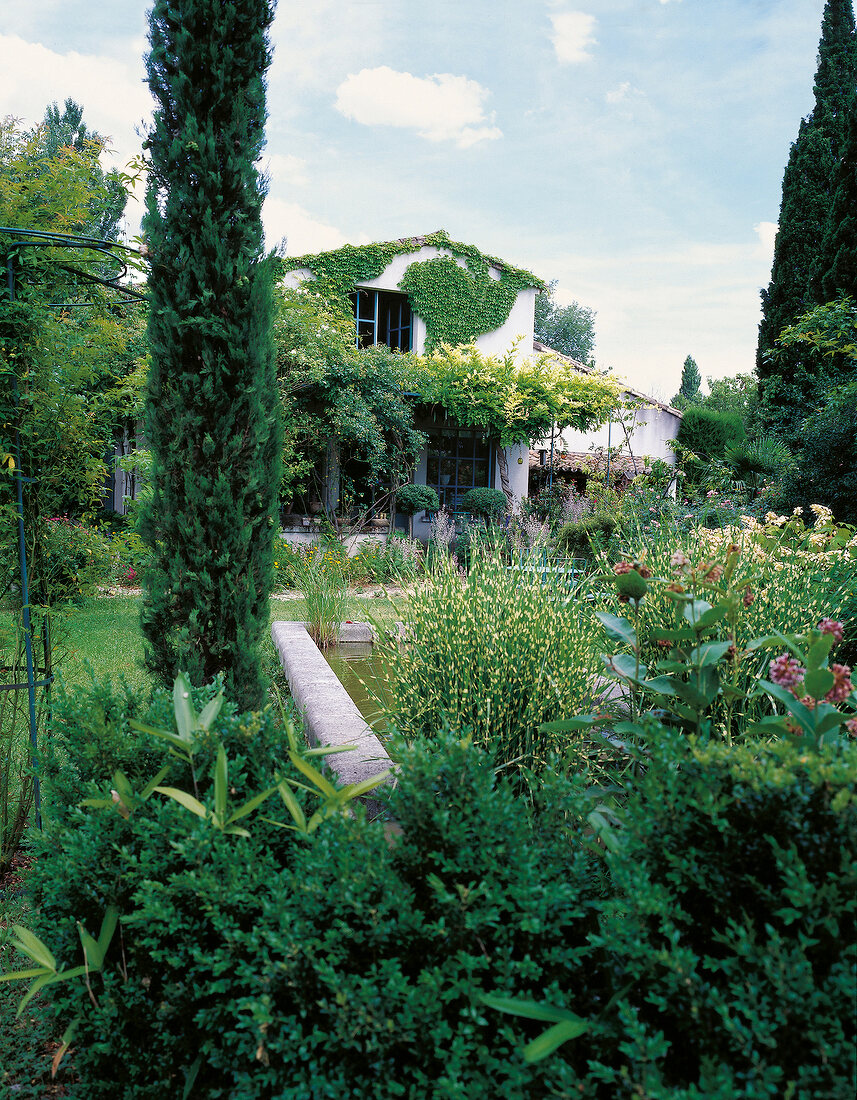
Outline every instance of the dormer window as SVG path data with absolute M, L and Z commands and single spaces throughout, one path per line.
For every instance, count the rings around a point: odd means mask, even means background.
M 360 289 L 350 295 L 355 319 L 356 341 L 358 347 L 365 347 L 377 344 L 385 344 L 394 350 L 409 351 L 411 347 L 411 334 L 412 316 L 409 303 L 406 295 L 376 290 Z

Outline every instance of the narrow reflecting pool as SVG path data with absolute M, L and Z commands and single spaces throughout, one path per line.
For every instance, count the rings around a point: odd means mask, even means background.
M 375 650 L 373 643 L 341 643 L 323 650 L 325 658 L 364 718 L 379 734 L 385 731 L 386 721 L 380 712 L 377 696 L 385 700 L 389 699 L 386 682 L 390 667 Z

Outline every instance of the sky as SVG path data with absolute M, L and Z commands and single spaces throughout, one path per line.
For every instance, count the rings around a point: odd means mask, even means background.
M 559 303 L 577 302 L 596 311 L 596 360 L 638 388 L 668 401 L 678 388 L 684 358 L 692 354 L 705 379 L 753 371 L 761 288 L 768 284 L 784 168 L 800 119 L 813 108 L 812 87 L 824 0 L 280 0 L 272 31 L 273 61 L 268 77 L 266 238 L 271 246 L 285 238 L 290 255 L 437 231 L 556 282 Z M 34 126 L 52 101 L 78 100 L 88 126 L 111 139 L 113 163 L 121 166 L 138 153 L 151 108 L 142 62 L 147 46 L 148 0 L 0 0 L 0 112 Z M 129 203 L 126 233 L 139 232 L 140 198 Z

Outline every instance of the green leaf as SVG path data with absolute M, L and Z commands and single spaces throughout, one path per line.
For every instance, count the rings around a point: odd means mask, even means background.
M 212 724 L 219 714 L 225 700 L 222 692 L 221 692 L 205 706 L 198 719 L 197 724 L 197 728 L 203 728 L 209 730 Z
M 171 787 L 165 787 L 157 786 L 154 791 L 164 794 L 178 802 L 187 809 L 199 817 L 204 819 L 208 819 L 210 815 L 208 809 L 194 797 L 184 791 Z
M 56 974 L 56 960 L 46 945 L 33 933 L 24 927 L 16 924 L 11 927 L 19 939 L 12 941 L 15 947 L 34 961 L 52 972 Z
M 182 672 L 177 675 L 174 682 L 173 698 L 175 719 L 179 736 L 184 745 L 191 745 L 194 739 L 193 735 L 198 727 L 198 721 L 191 700 L 191 685 L 186 674 Z
M 357 783 L 347 785 L 338 792 L 340 798 L 344 801 L 351 801 L 365 794 L 383 784 L 392 773 L 390 768 L 384 771 Z
M 596 615 L 605 627 L 609 637 L 614 640 L 622 641 L 633 648 L 637 648 L 637 637 L 633 626 L 629 620 L 611 614 L 607 612 L 597 611 Z
M 695 628 L 699 629 L 706 625 L 701 621 L 704 614 L 712 610 L 712 606 L 704 600 L 692 599 L 687 602 L 683 608 L 683 615 L 686 620 L 693 624 Z
M 523 1052 L 525 1060 L 529 1063 L 540 1061 L 552 1053 L 560 1046 L 566 1042 L 579 1036 L 588 1030 L 588 1022 L 584 1020 L 579 1020 L 575 1022 L 564 1021 L 549 1029 L 536 1039 L 526 1045 Z
M 702 667 L 715 665 L 722 659 L 732 646 L 732 641 L 726 641 L 716 642 L 712 641 L 699 645 L 692 653 L 692 659 Z
M 784 704 L 789 712 L 797 721 L 805 733 L 814 734 L 814 723 L 812 713 L 789 691 L 780 685 L 764 680 L 760 680 L 759 685 L 764 691 L 773 696 Z
M 708 629 L 713 626 L 725 617 L 727 610 L 725 606 L 719 605 L 702 612 L 695 622 L 695 627 L 700 630 Z M 699 603 L 704 601 L 695 601 Z
M 0 982 L 19 980 L 27 980 L 27 979 L 53 973 L 54 972 L 43 967 L 39 967 L 18 971 L 0 974 Z
M 16 1013 L 16 1017 L 19 1017 L 28 1003 L 37 995 L 42 988 L 59 980 L 59 976 L 53 972 L 49 972 L 36 979 L 31 985 L 19 1004 Z
M 188 743 L 178 735 L 169 731 L 161 730 L 143 723 L 132 721 L 128 724 L 134 729 L 167 741 L 174 746 L 182 750 L 182 759 L 187 759 Z
M 554 1006 L 541 1004 L 516 998 L 502 997 L 489 994 L 481 994 L 479 1000 L 488 1007 L 507 1014 L 539 1021 L 552 1023 L 561 1022 L 570 1022 L 577 1023 L 582 1022 L 579 1017 L 567 1010 Z
M 618 676 L 636 683 L 635 676 L 638 671 L 640 677 L 645 676 L 647 670 L 644 664 L 640 662 L 638 670 L 634 654 L 619 653 L 612 656 L 604 655 L 601 658 L 608 670 Z
M 643 689 L 657 694 L 666 695 L 676 695 L 675 680 L 670 676 L 659 676 L 649 680 L 645 681 L 640 685 Z
M 808 671 L 804 679 L 804 682 L 807 693 L 815 699 L 822 699 L 831 689 L 835 682 L 834 674 L 827 668 L 816 667 L 815 669 Z
M 835 639 L 833 634 L 823 634 L 820 638 L 811 645 L 806 656 L 806 667 L 810 670 L 819 669 L 826 660 L 834 643 Z M 809 691 L 815 696 L 815 692 Z
M 303 832 L 307 831 L 307 822 L 303 811 L 286 780 L 282 780 L 278 785 L 278 790 L 282 800 L 289 811 L 299 830 Z
M 279 787 L 274 786 L 258 794 L 233 812 L 228 819 L 228 825 L 246 816 L 252 812 L 265 802 Z
M 314 768 L 301 757 L 300 753 L 290 751 L 288 755 L 293 765 L 314 784 L 316 788 L 329 797 L 335 797 L 336 793 L 336 789 L 326 778 L 323 774 Z
M 220 825 L 224 824 L 228 803 L 228 763 L 225 750 L 222 744 L 218 747 L 214 773 L 215 814 Z
M 143 789 L 140 795 L 141 801 L 146 801 L 157 788 L 157 787 L 170 771 L 169 764 L 163 768 L 149 781 Z
M 543 723 L 538 728 L 540 732 L 549 733 L 553 733 L 574 732 L 579 730 L 591 728 L 599 719 L 594 715 L 587 715 L 566 719 Z

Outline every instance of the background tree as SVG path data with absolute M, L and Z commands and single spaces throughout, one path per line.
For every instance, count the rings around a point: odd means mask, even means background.
M 692 356 L 688 355 L 684 361 L 679 391 L 673 398 L 671 403 L 675 408 L 684 409 L 690 404 L 697 403 L 701 398 L 700 390 L 701 384 L 701 374 L 697 365 Z
M 557 351 L 580 362 L 587 363 L 591 360 L 595 344 L 595 312 L 575 301 L 564 307 L 558 304 L 553 296 L 558 282 L 554 280 L 548 284 L 547 293 L 538 294 L 535 303 L 535 338 Z
M 705 378 L 709 392 L 699 401 L 702 406 L 711 410 L 738 414 L 747 429 L 754 423 L 758 402 L 758 388 L 756 379 L 752 374 L 740 373 L 734 376 L 717 379 L 711 377 Z
M 147 578 L 142 619 L 150 667 L 165 681 L 184 669 L 196 684 L 224 671 L 230 696 L 242 707 L 259 707 L 265 695 L 258 647 L 268 620 L 281 442 L 272 339 L 272 265 L 262 259 L 261 210 L 265 189 L 255 166 L 264 143 L 265 73 L 270 60 L 267 32 L 273 17 L 272 0 L 238 0 L 219 6 L 207 0 L 156 0 L 150 15 L 149 85 L 156 102 L 153 126 L 146 143 L 152 161 L 143 229 L 151 256 L 149 338 L 152 361 L 145 430 L 152 454 L 152 501 L 143 518 L 142 531 L 153 551 L 154 564 Z
M 792 147 L 783 180 L 782 200 L 770 285 L 762 293 L 763 319 L 760 326 L 757 361 L 763 423 L 790 443 L 799 444 L 801 421 L 816 399 L 820 361 L 811 351 L 800 347 L 775 356 L 775 342 L 781 331 L 799 315 L 822 301 L 821 278 L 831 265 L 820 248 L 830 218 L 836 177 L 845 142 L 845 120 L 857 73 L 854 15 L 851 0 L 826 0 L 814 88 L 814 109 L 800 124 L 798 137 Z
M 107 139 L 87 127 L 83 121 L 83 107 L 70 98 L 66 98 L 62 114 L 56 102 L 48 107 L 38 135 L 43 155 L 47 160 L 55 160 L 63 149 L 70 148 L 90 161 L 93 178 L 92 198 L 86 210 L 86 218 L 77 229 L 69 231 L 108 240 L 116 240 L 127 197 L 120 173 L 114 169 L 104 173 L 99 159 L 107 145 Z

